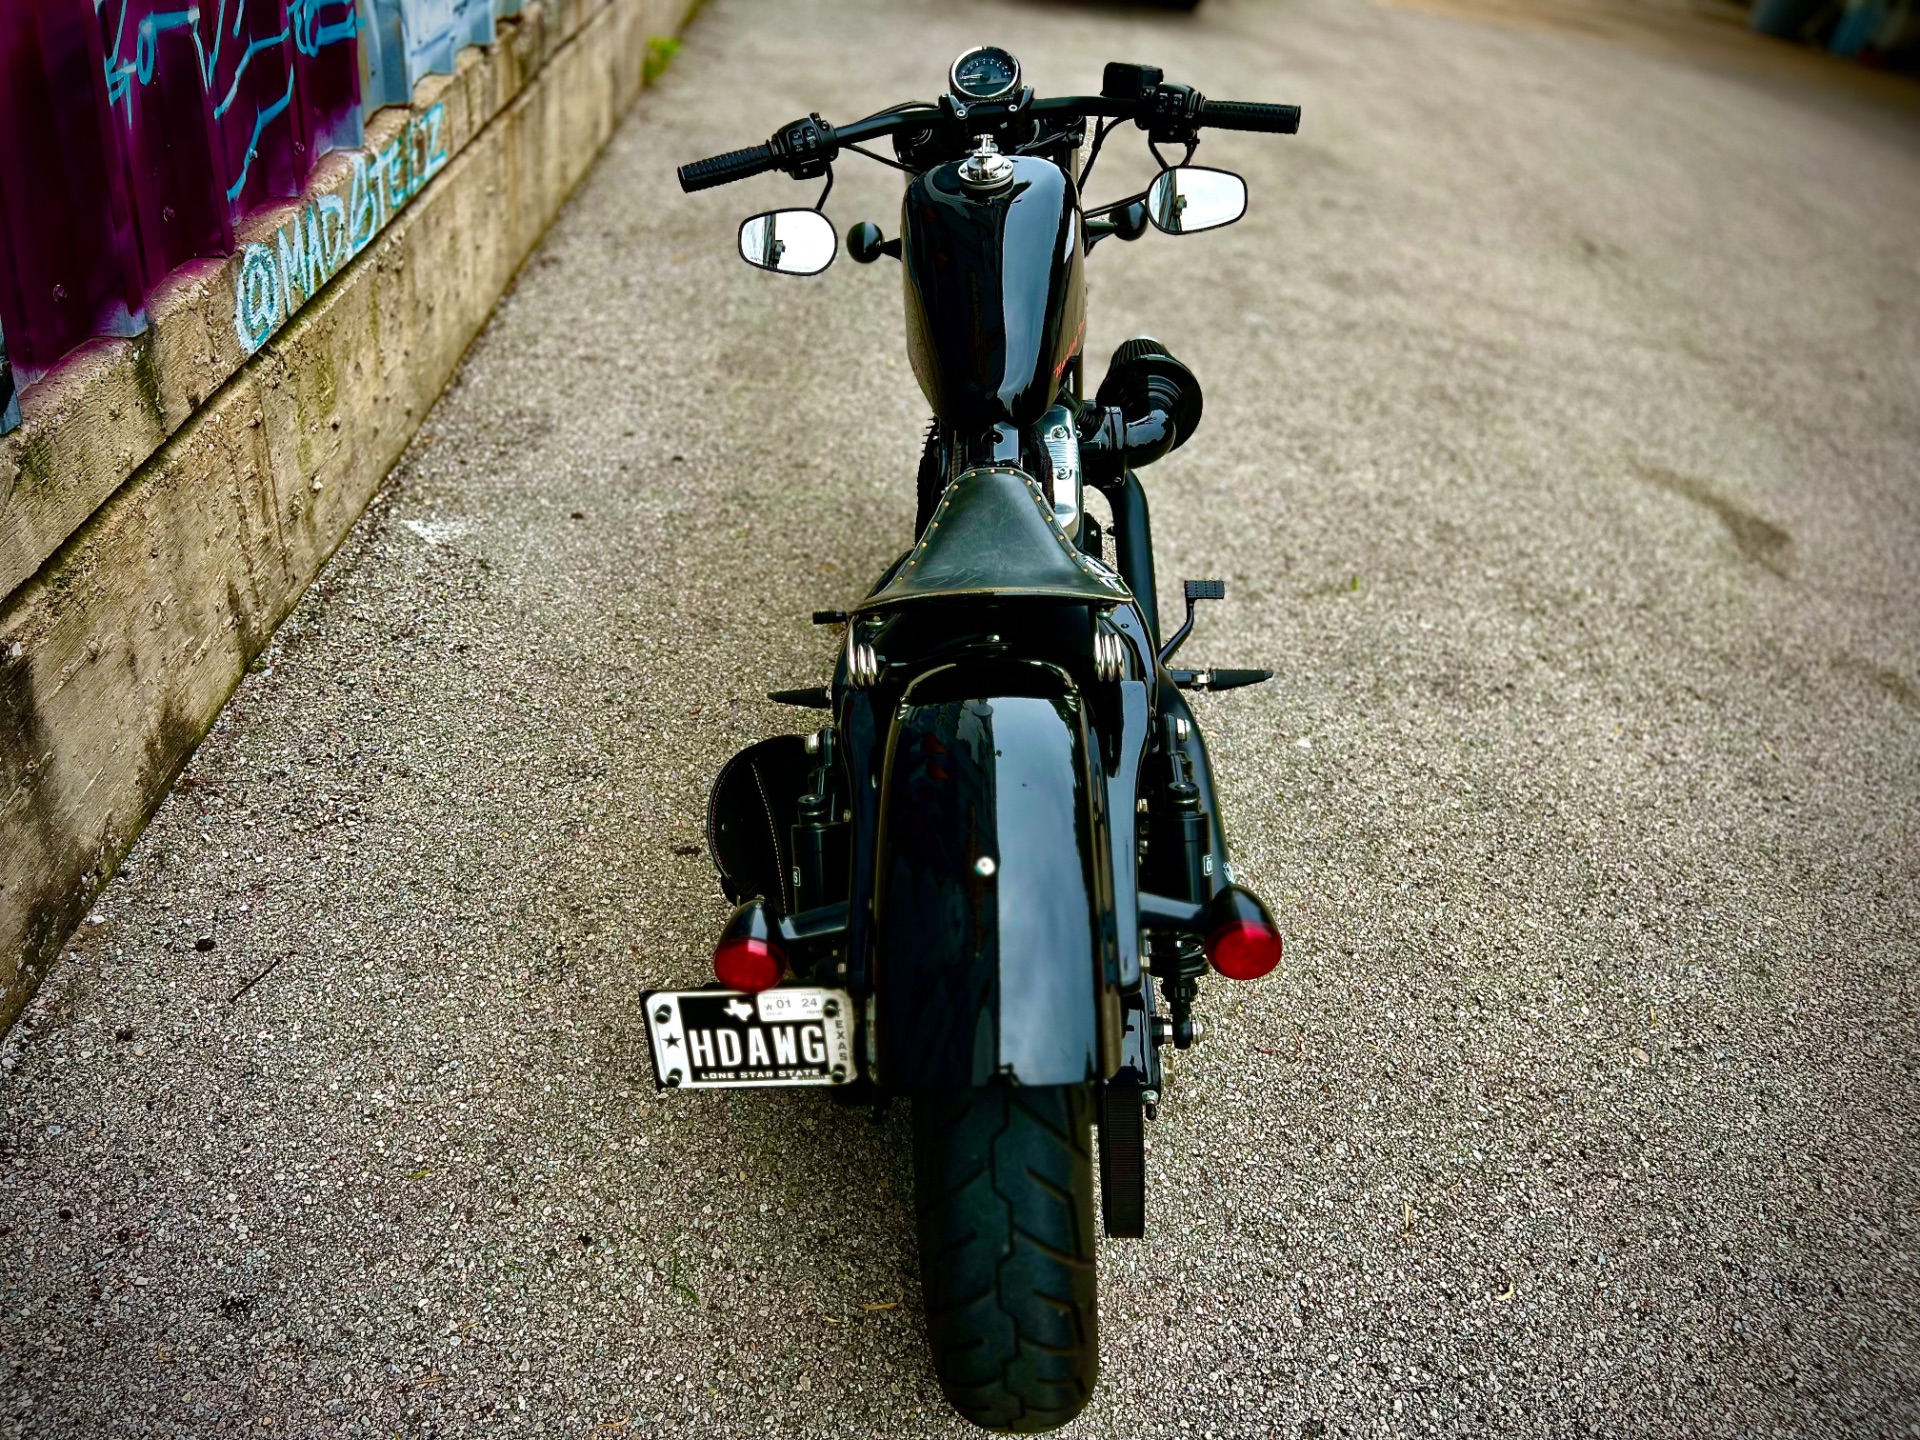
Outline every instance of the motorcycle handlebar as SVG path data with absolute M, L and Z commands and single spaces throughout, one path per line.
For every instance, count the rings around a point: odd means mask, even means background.
M 1298 132 L 1302 108 L 1293 105 L 1205 100 L 1200 104 L 1197 122 L 1201 127 L 1274 134 L 1293 134 Z
M 784 169 L 801 157 L 793 153 L 785 130 L 769 143 L 682 165 L 677 173 L 683 190 L 689 192 L 718 186 L 777 169 Z M 1185 114 L 1191 126 L 1274 134 L 1296 134 L 1301 118 L 1300 106 L 1206 100 L 1182 90 L 1189 98 Z M 825 126 L 815 116 L 804 161 L 809 165 L 834 158 L 839 146 L 874 139 L 942 122 L 943 115 L 931 106 L 882 113 L 843 127 Z M 1102 95 L 1070 97 L 1033 101 L 1027 113 L 1137 120 L 1144 127 L 1157 118 L 1153 98 L 1131 98 Z M 788 131 L 803 129 L 804 122 Z
M 730 183 L 757 175 L 776 168 L 779 161 L 770 145 L 763 144 L 692 162 L 679 168 L 678 174 L 682 190 L 689 193 Z

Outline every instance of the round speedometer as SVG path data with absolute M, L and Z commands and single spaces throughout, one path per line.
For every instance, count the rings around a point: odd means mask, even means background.
M 950 70 L 950 91 L 957 98 L 971 102 L 991 101 L 1006 98 L 1018 89 L 1021 71 L 1018 60 L 1006 50 L 992 46 L 983 46 L 967 51 L 957 58 Z

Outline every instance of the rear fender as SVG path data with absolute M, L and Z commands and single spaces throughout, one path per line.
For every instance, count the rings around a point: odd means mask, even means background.
M 1103 1032 L 1118 1030 L 1118 995 L 1103 980 L 1101 917 L 1106 850 L 1081 698 L 1071 682 L 1050 667 L 1022 664 L 971 676 L 951 668 L 916 681 L 896 710 L 886 749 L 875 874 L 874 1041 L 879 1082 L 889 1090 L 982 1085 L 1002 1076 L 1024 1085 L 1074 1084 L 1099 1078 L 1103 1070 Z

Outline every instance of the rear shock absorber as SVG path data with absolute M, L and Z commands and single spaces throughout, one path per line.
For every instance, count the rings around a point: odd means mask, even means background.
M 817 760 L 810 787 L 798 798 L 796 822 L 791 828 L 791 849 L 796 910 L 803 911 L 845 898 L 848 861 L 848 828 L 838 812 L 840 805 L 834 788 L 837 765 L 837 731 L 829 724 L 808 740 Z
M 1149 848 L 1157 883 L 1172 893 L 1200 904 L 1208 898 L 1209 826 L 1176 728 L 1183 722 L 1171 715 L 1162 718 L 1163 744 L 1171 777 L 1149 822 Z M 1204 1027 L 1191 1014 L 1200 976 L 1208 968 L 1202 944 L 1197 936 L 1155 932 L 1150 949 L 1152 972 L 1159 980 L 1169 1014 L 1155 1018 L 1155 1044 L 1173 1043 L 1177 1049 L 1187 1049 L 1204 1037 Z

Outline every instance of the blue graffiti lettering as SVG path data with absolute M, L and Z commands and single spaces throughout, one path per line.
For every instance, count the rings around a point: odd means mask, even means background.
M 245 185 L 252 162 L 257 153 L 260 139 L 266 127 L 290 106 L 294 92 L 295 75 L 289 73 L 286 91 L 281 99 L 257 114 L 253 129 L 238 178 L 226 193 L 229 201 L 236 199 Z
M 329 0 L 291 0 L 289 12 L 296 48 L 308 56 L 317 56 L 325 46 L 351 38 L 358 33 L 358 14 L 354 0 L 334 0 L 340 11 L 340 18 L 329 24 L 323 17 L 329 6 Z
M 257 350 L 284 321 L 286 311 L 278 281 L 273 252 L 265 245 L 249 244 L 243 253 L 239 280 L 237 285 L 236 330 L 242 347 L 248 354 Z
M 289 313 L 310 298 L 304 291 L 306 264 L 306 241 L 298 216 L 290 226 L 284 225 L 276 231 L 275 245 L 280 291 L 286 300 L 285 309 Z
M 320 195 L 276 229 L 271 244 L 257 243 L 246 246 L 236 284 L 235 332 L 245 353 L 253 354 L 336 274 L 367 247 L 400 209 L 404 208 L 449 161 L 445 140 L 445 103 L 409 120 L 399 135 L 379 151 L 355 153 L 351 176 L 341 192 Z
M 369 182 L 369 167 L 365 157 L 356 157 L 348 206 L 352 226 L 350 248 L 352 253 L 356 253 L 367 244 L 384 223 L 378 209 L 377 188 Z
M 199 16 L 197 8 L 181 11 L 149 16 L 141 22 L 137 32 L 134 72 L 141 86 L 151 83 L 157 63 L 159 34 L 163 31 L 197 25 Z M 122 18 L 123 24 L 126 8 L 123 3 Z
M 260 52 L 283 44 L 288 39 L 288 32 L 283 30 L 279 35 L 253 42 L 243 54 L 237 67 L 227 95 L 214 109 L 215 120 L 221 119 L 237 98 L 241 81 L 254 56 Z
M 349 248 L 346 204 L 338 195 L 328 194 L 320 197 L 316 203 L 319 216 L 318 224 L 324 247 L 328 275 L 337 272 L 352 256 Z

